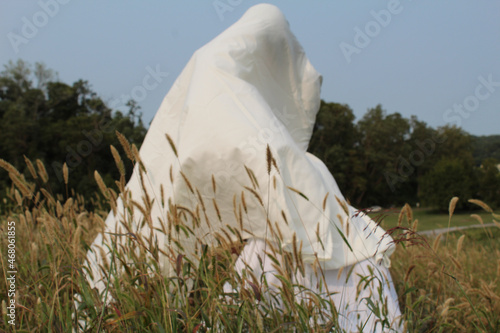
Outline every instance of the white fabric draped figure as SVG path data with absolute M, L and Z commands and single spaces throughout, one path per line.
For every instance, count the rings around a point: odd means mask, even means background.
M 105 233 L 124 233 L 130 231 L 154 236 L 159 248 L 169 253 L 169 236 L 157 230 L 164 230 L 174 206 L 193 212 L 200 211 L 201 222 L 194 236 L 178 239 L 187 255 L 195 259 L 194 250 L 201 243 L 214 246 L 216 234 L 228 226 L 239 231 L 247 243 L 234 268 L 239 272 L 249 268 L 256 274 L 273 274 L 271 265 L 261 266 L 258 257 L 265 258 L 266 241 L 276 241 L 273 235 L 279 231 L 283 250 L 292 252 L 295 240 L 301 246 L 301 254 L 307 274 L 299 279 L 313 290 L 317 281 L 311 275 L 313 265 L 319 265 L 325 273 L 325 279 L 339 311 L 339 325 L 348 330 L 355 329 L 360 322 L 367 322 L 367 332 L 375 327 L 376 319 L 361 298 L 379 292 L 376 285 L 366 288 L 366 294 L 357 295 L 356 288 L 361 275 L 368 275 L 370 265 L 383 283 L 382 298 L 388 300 L 389 316 L 391 320 L 400 315 L 388 268 L 390 255 L 394 249 L 391 238 L 369 218 L 348 205 L 327 168 L 318 158 L 306 152 L 312 133 L 320 101 L 321 76 L 312 66 L 279 9 L 272 5 L 262 4 L 250 8 L 243 17 L 210 42 L 195 52 L 163 101 L 150 127 L 140 150 L 140 156 L 144 170 L 142 178 L 138 163 L 127 186 L 128 194 L 119 196 L 116 211 L 107 217 Z M 88 257 L 98 289 L 103 287 L 98 267 L 109 254 L 106 247 L 101 251 L 96 250 L 103 245 L 103 234 L 96 238 Z M 146 196 L 152 205 L 144 204 L 147 217 L 138 209 L 127 210 L 132 200 L 142 204 Z M 160 264 L 165 275 L 173 274 L 170 258 L 160 256 Z M 130 222 L 130 230 L 126 231 L 121 221 Z M 353 267 L 353 273 L 347 278 L 347 272 Z

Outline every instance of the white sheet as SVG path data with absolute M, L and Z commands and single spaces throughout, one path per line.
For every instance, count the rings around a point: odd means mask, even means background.
M 399 308 L 397 295 L 388 268 L 383 265 L 377 264 L 373 258 L 369 258 L 353 265 L 338 269 L 332 269 L 326 270 L 318 266 L 318 275 L 315 274 L 311 264 L 305 264 L 304 275 L 299 272 L 292 275 L 292 283 L 308 289 L 333 302 L 338 312 L 337 327 L 346 332 L 358 332 L 362 326 L 364 332 L 389 332 L 402 331 L 401 314 Z M 252 282 L 251 274 L 253 274 L 259 282 L 259 288 L 266 284 L 270 289 L 262 293 L 266 301 L 280 307 L 276 302 L 280 298 L 272 296 L 280 294 L 278 288 L 282 287 L 281 281 L 275 276 L 280 274 L 273 265 L 272 261 L 266 253 L 270 253 L 283 264 L 283 259 L 279 254 L 273 253 L 272 249 L 261 239 L 252 239 L 246 244 L 235 265 L 235 270 L 242 277 L 246 276 L 246 281 Z M 294 291 L 298 296 L 298 301 L 302 299 L 306 300 L 312 296 L 296 287 Z M 371 306 L 380 309 L 386 306 L 386 312 L 378 317 L 371 310 Z M 224 288 L 227 295 L 236 291 L 227 283 Z M 328 319 L 330 309 L 326 308 L 317 309 L 324 313 Z M 374 301 L 372 306 L 367 299 Z M 246 288 L 251 289 L 247 284 Z
M 215 233 L 228 225 L 239 230 L 245 239 L 266 239 L 273 237 L 268 223 L 281 231 L 283 248 L 291 252 L 293 235 L 303 244 L 302 251 L 304 262 L 311 264 L 317 257 L 324 269 L 336 269 L 355 264 L 369 258 L 388 266 L 388 258 L 393 250 L 392 239 L 370 219 L 361 215 L 353 218 L 355 210 L 347 205 L 331 174 L 320 160 L 306 152 L 320 102 L 321 77 L 308 60 L 302 48 L 292 33 L 284 16 L 275 6 L 262 4 L 250 8 L 242 18 L 210 42 L 195 52 L 165 98 L 152 122 L 140 151 L 141 158 L 146 170 L 144 183 L 148 196 L 154 200 L 150 216 L 154 228 L 161 229 L 160 220 L 167 221 L 169 201 L 194 211 L 202 207 L 196 188 L 203 199 L 210 225 L 206 223 L 202 213 L 202 224 L 194 233 L 206 244 L 213 245 Z M 118 221 L 131 220 L 133 229 L 147 236 L 150 232 L 147 222 L 141 230 L 143 216 L 137 208 L 132 219 L 122 205 L 124 198 L 119 198 L 117 215 L 111 213 L 106 221 L 106 232 L 124 232 Z M 144 194 L 137 166 L 127 186 L 135 202 L 143 202 Z M 195 250 L 195 237 L 181 236 L 179 240 L 189 254 Z M 155 231 L 159 246 L 166 250 L 169 246 L 167 234 Z M 94 274 L 99 275 L 95 267 L 103 261 L 98 251 L 87 256 L 94 267 Z M 171 273 L 171 264 L 166 256 L 159 259 L 166 275 Z M 267 145 L 276 163 L 269 173 L 266 157 Z M 177 157 L 166 138 L 167 133 L 176 145 Z M 102 244 L 104 238 L 100 235 L 92 246 L 94 250 Z M 253 184 L 245 167 L 252 171 L 259 185 Z M 243 231 L 237 217 L 240 210 L 243 217 Z M 163 187 L 165 205 L 161 206 L 161 187 Z M 182 176 L 181 171 L 189 181 L 191 190 Z M 248 212 L 243 209 L 243 195 Z M 217 203 L 219 214 L 213 204 L 214 199 Z M 217 185 L 214 193 L 212 178 Z

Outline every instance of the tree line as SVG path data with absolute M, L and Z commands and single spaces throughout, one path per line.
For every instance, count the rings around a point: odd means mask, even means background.
M 379 105 L 371 109 L 357 122 L 349 105 L 322 101 L 308 150 L 323 160 L 332 173 L 345 196 L 357 207 L 382 206 L 386 207 L 407 203 L 446 209 L 451 197 L 478 198 L 494 206 L 500 206 L 500 175 L 497 167 L 500 162 L 500 136 L 475 137 L 454 126 L 433 128 L 413 116 L 408 119 L 397 113 L 389 114 Z M 46 165 L 50 185 L 54 193 L 63 193 L 62 169 L 65 162 L 70 172 L 71 188 L 87 196 L 94 195 L 97 189 L 94 179 L 94 170 L 98 170 L 106 183 L 111 187 L 119 176 L 109 146 L 120 147 L 115 131 L 120 132 L 132 143 L 140 147 L 147 130 L 142 121 L 139 106 L 132 100 L 127 103 L 126 110 L 114 110 L 93 91 L 87 81 L 79 80 L 70 85 L 59 81 L 55 72 L 38 63 L 32 65 L 19 60 L 5 65 L 0 75 L 0 157 L 28 175 L 25 158 L 32 160 L 40 159 Z M 0 193 L 4 197 L 10 185 L 9 174 L 0 169 Z M 126 162 L 126 171 L 129 176 L 133 166 Z M 458 208 L 466 208 L 466 203 L 462 201 Z
M 29 174 L 25 160 L 26 157 L 34 162 L 37 158 L 44 163 L 49 179 L 49 185 L 53 193 L 65 193 L 65 186 L 63 179 L 63 166 L 66 162 L 70 176 L 70 186 L 78 193 L 88 196 L 93 195 L 98 190 L 94 177 L 94 170 L 98 170 L 106 183 L 111 186 L 120 178 L 110 150 L 110 145 L 121 148 L 115 132 L 120 132 L 131 142 L 140 147 L 146 132 L 138 107 L 133 100 L 126 105 L 126 111 L 112 110 L 90 87 L 87 81 L 79 80 L 70 85 L 59 81 L 55 72 L 38 63 L 33 66 L 21 60 L 16 62 L 9 62 L 0 74 L 0 157 L 28 175 Z M 4 196 L 11 183 L 7 171 L 0 169 L 0 195 Z M 127 174 L 131 173 L 133 165 L 125 163 Z
M 356 122 L 352 109 L 344 104 L 322 102 L 317 118 L 309 150 L 324 161 L 334 176 L 341 190 L 352 203 L 360 207 L 400 205 L 406 203 L 432 207 L 446 211 L 451 197 L 456 196 L 462 198 L 457 207 L 462 209 L 468 207 L 466 200 L 472 198 L 481 199 L 493 206 L 500 206 L 500 136 L 489 136 L 481 137 L 473 136 L 458 127 L 449 125 L 433 128 L 414 116 L 407 118 L 398 113 L 389 114 L 379 105 L 368 110 L 362 118 Z

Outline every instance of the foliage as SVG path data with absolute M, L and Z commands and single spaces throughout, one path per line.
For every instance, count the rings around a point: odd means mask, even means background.
M 498 206 L 500 188 L 497 179 L 500 173 L 486 157 L 488 153 L 494 154 L 495 150 L 490 149 L 494 143 L 481 153 L 484 158 L 482 167 L 473 160 L 478 148 L 477 140 L 461 129 L 454 126 L 445 126 L 433 129 L 413 115 L 409 120 L 397 113 L 389 114 L 379 105 L 371 109 L 357 122 L 349 106 L 335 103 L 327 103 L 322 101 L 309 148 L 309 151 L 323 160 L 337 181 L 340 188 L 347 198 L 358 207 L 402 205 L 405 203 L 420 204 L 440 209 L 446 209 L 448 200 L 455 195 L 466 197 L 475 196 Z M 471 208 L 466 204 L 460 203 L 458 209 Z
M 353 204 L 359 207 L 402 205 L 407 202 L 413 204 L 420 203 L 442 209 L 446 208 L 446 195 L 451 196 L 456 194 L 473 195 L 496 206 L 500 205 L 498 176 L 489 158 L 499 158 L 499 136 L 473 137 L 458 127 L 446 126 L 434 129 L 413 115 L 409 120 L 398 113 L 387 113 L 380 104 L 370 110 L 357 122 L 351 108 L 347 105 L 322 101 L 308 150 L 324 161 L 344 194 Z M 98 169 L 107 186 L 113 186 L 113 180 L 120 176 L 113 166 L 113 158 L 109 150 L 110 145 L 119 146 L 115 131 L 118 131 L 139 147 L 146 133 L 137 104 L 133 101 L 128 102 L 128 111 L 113 111 L 91 88 L 88 82 L 80 80 L 70 85 L 59 81 L 55 72 L 38 63 L 33 66 L 20 60 L 6 64 L 0 78 L 0 157 L 25 172 L 24 156 L 34 161 L 38 159 L 46 164 L 50 187 L 57 193 L 64 189 L 62 178 L 62 169 L 65 162 L 74 182 L 71 186 L 87 197 L 97 190 L 93 180 L 93 171 Z M 443 169 L 445 164 L 455 164 L 462 178 L 454 177 L 455 181 L 463 184 L 463 189 L 432 195 L 433 189 L 444 189 L 436 168 Z M 9 182 L 9 175 L 0 169 L 0 186 L 3 197 Z M 128 175 L 133 165 L 126 162 L 125 167 Z M 453 175 L 446 175 L 445 179 L 452 181 Z M 460 205 L 459 210 L 468 207 Z
M 492 135 L 488 136 L 472 136 L 472 148 L 474 160 L 476 165 L 480 165 L 483 161 L 489 158 L 492 158 L 500 161 L 500 135 Z
M 359 157 L 360 152 L 358 145 L 360 138 L 360 134 L 354 123 L 355 118 L 353 112 L 348 105 L 344 105 L 335 103 L 326 103 L 322 101 L 309 147 L 309 151 L 321 159 L 332 173 L 338 185 L 346 196 L 351 198 L 355 196 L 366 188 L 366 182 L 363 176 L 363 166 Z
M 447 210 L 450 199 L 455 196 L 469 198 L 473 196 L 474 176 L 474 172 L 472 168 L 459 159 L 442 159 L 426 174 L 421 179 L 421 191 L 420 196 L 424 205 L 432 205 L 443 211 Z M 462 208 L 466 205 L 461 201 L 457 208 Z
M 93 170 L 99 169 L 108 185 L 119 176 L 112 163 L 113 159 L 109 150 L 109 145 L 119 145 L 114 131 L 119 131 L 128 137 L 130 141 L 140 146 L 145 135 L 146 130 L 141 120 L 137 105 L 132 101 L 128 103 L 129 109 L 127 116 L 118 111 L 114 113 L 90 88 L 88 82 L 80 80 L 70 85 L 58 81 L 53 71 L 46 69 L 44 65 L 37 63 L 32 71 L 31 66 L 21 60 L 15 63 L 9 62 L 0 74 L 0 143 L 0 157 L 23 171 L 27 171 L 24 161 L 24 156 L 32 160 L 39 159 L 47 165 L 50 187 L 56 192 L 61 192 L 64 187 L 62 176 L 62 168 L 65 162 L 76 184 L 70 184 L 80 193 L 88 197 L 97 189 L 93 180 Z M 5 189 L 9 181 L 9 174 L 0 170 L 0 188 Z M 129 172 L 133 166 L 127 163 L 126 167 Z
M 483 161 L 482 165 L 478 169 L 478 182 L 479 184 L 478 197 L 481 197 L 484 201 L 488 202 L 497 207 L 500 207 L 500 173 L 499 171 L 500 161 L 496 159 L 492 158 L 488 158 Z
M 394 170 L 398 168 L 399 156 L 407 156 L 409 153 L 409 146 L 406 139 L 410 128 L 408 120 L 403 118 L 399 113 L 389 114 L 379 105 L 368 111 L 358 123 L 357 125 L 362 135 L 360 144 L 363 154 L 364 173 L 367 181 L 367 187 L 355 201 L 358 205 L 363 202 L 386 205 L 390 203 L 398 203 L 399 199 L 399 194 L 396 190 L 388 191 L 388 186 L 385 175 L 387 170 Z

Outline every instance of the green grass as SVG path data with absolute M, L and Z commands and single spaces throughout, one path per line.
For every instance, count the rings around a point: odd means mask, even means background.
M 414 219 L 418 219 L 418 231 L 423 231 L 444 228 L 448 228 L 449 216 L 447 213 L 441 213 L 428 208 L 412 208 Z M 470 215 L 472 214 L 476 214 L 480 216 L 485 224 L 492 223 L 492 215 L 482 210 L 476 210 L 478 211 L 464 212 L 455 212 L 451 220 L 450 227 L 467 226 L 479 224 L 481 223 Z M 387 209 L 380 212 L 369 214 L 371 218 L 377 221 L 381 221 L 381 226 L 386 230 L 397 226 L 399 217 L 400 209 Z M 402 225 L 407 226 L 406 218 L 403 218 Z

